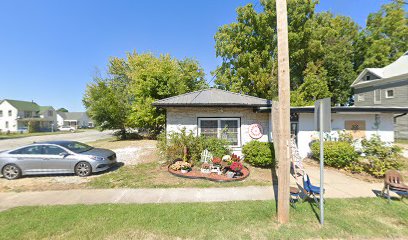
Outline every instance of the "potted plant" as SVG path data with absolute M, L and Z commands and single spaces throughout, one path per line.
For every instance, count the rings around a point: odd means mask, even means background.
M 236 161 L 232 163 L 230 167 L 229 165 L 229 170 L 231 171 L 227 172 L 227 176 L 233 178 L 231 177 L 242 176 L 242 172 L 240 171 L 244 168 L 243 167 L 242 163 Z
M 188 173 L 191 169 L 191 165 L 188 163 L 184 162 L 184 163 L 181 167 L 181 173 Z
M 211 173 L 211 169 L 210 164 L 206 163 L 203 163 L 201 167 L 201 172 L 207 174 Z
M 231 160 L 234 162 L 240 162 L 241 161 L 241 157 L 235 154 L 232 154 L 231 156 Z

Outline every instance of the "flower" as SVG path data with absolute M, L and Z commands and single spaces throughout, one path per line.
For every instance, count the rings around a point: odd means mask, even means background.
M 201 166 L 202 169 L 210 169 L 210 165 L 207 163 L 203 163 Z
M 231 155 L 231 160 L 235 162 L 239 162 L 241 159 L 238 155 L 234 154 Z
M 243 167 L 242 163 L 236 161 L 232 163 L 230 167 L 231 170 L 237 172 L 241 171 L 243 168 Z
M 217 157 L 215 157 L 212 159 L 212 163 L 216 165 L 219 165 L 222 161 L 222 159 Z

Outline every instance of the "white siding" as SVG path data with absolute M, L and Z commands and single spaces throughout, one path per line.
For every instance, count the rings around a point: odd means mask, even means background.
M 0 117 L 0 129 L 2 132 L 6 132 L 8 131 L 13 132 L 17 131 L 17 116 L 18 112 L 16 108 L 15 108 L 10 104 L 6 101 L 3 101 L 0 106 L 0 111 L 3 111 L 3 115 L 4 116 Z M 12 112 L 12 116 L 9 116 L 8 113 L 10 109 Z M 6 128 L 6 122 L 8 122 L 8 128 Z
M 366 123 L 366 136 L 369 140 L 373 135 L 379 135 L 382 141 L 389 142 L 394 142 L 394 135 L 393 114 L 381 113 L 382 114 L 368 113 L 333 113 L 332 116 L 332 132 L 334 135 L 337 131 L 345 129 L 345 121 L 350 120 L 364 120 Z M 311 113 L 300 113 L 299 116 L 299 127 L 298 140 L 299 152 L 302 157 L 306 157 L 310 153 L 310 149 L 309 144 L 312 140 L 318 138 L 318 132 L 314 131 L 314 115 Z M 377 124 L 376 121 L 376 115 L 377 117 Z M 376 126 L 378 123 L 378 127 Z
M 234 147 L 233 151 L 238 154 L 241 154 L 242 146 L 253 139 L 249 136 L 249 126 L 252 124 L 257 123 L 261 125 L 263 129 L 263 136 L 258 140 L 261 141 L 266 142 L 270 140 L 268 136 L 270 136 L 269 119 L 269 113 L 255 113 L 251 108 L 215 108 L 199 107 L 197 108 L 186 107 L 182 108 L 167 108 L 166 123 L 166 133 L 174 132 L 178 132 L 185 127 L 187 131 L 192 131 L 196 136 L 198 132 L 197 123 L 198 118 L 203 117 L 222 117 L 241 118 L 241 147 Z

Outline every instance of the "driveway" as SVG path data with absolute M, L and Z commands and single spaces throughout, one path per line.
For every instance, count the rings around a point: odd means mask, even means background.
M 28 137 L 11 139 L 0 140 L 0 150 L 6 150 L 33 143 L 34 142 L 46 141 L 61 140 L 69 140 L 83 142 L 85 143 L 107 138 L 112 137 L 112 131 L 107 131 L 101 132 L 97 130 L 87 130 L 83 132 L 51 135 L 37 136 Z

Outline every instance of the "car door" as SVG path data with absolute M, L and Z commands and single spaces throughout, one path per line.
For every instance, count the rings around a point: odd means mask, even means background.
M 23 172 L 23 174 L 37 174 L 42 172 L 42 164 L 43 160 L 41 156 L 42 152 L 42 149 L 40 145 L 32 145 L 34 146 L 30 146 L 22 148 L 21 148 L 10 153 L 16 160 L 16 164 L 20 167 Z
M 43 160 L 43 168 L 46 172 L 53 173 L 72 173 L 74 168 L 73 163 L 72 155 L 68 155 L 65 150 L 60 147 L 53 145 L 44 145 L 43 148 L 44 159 Z

